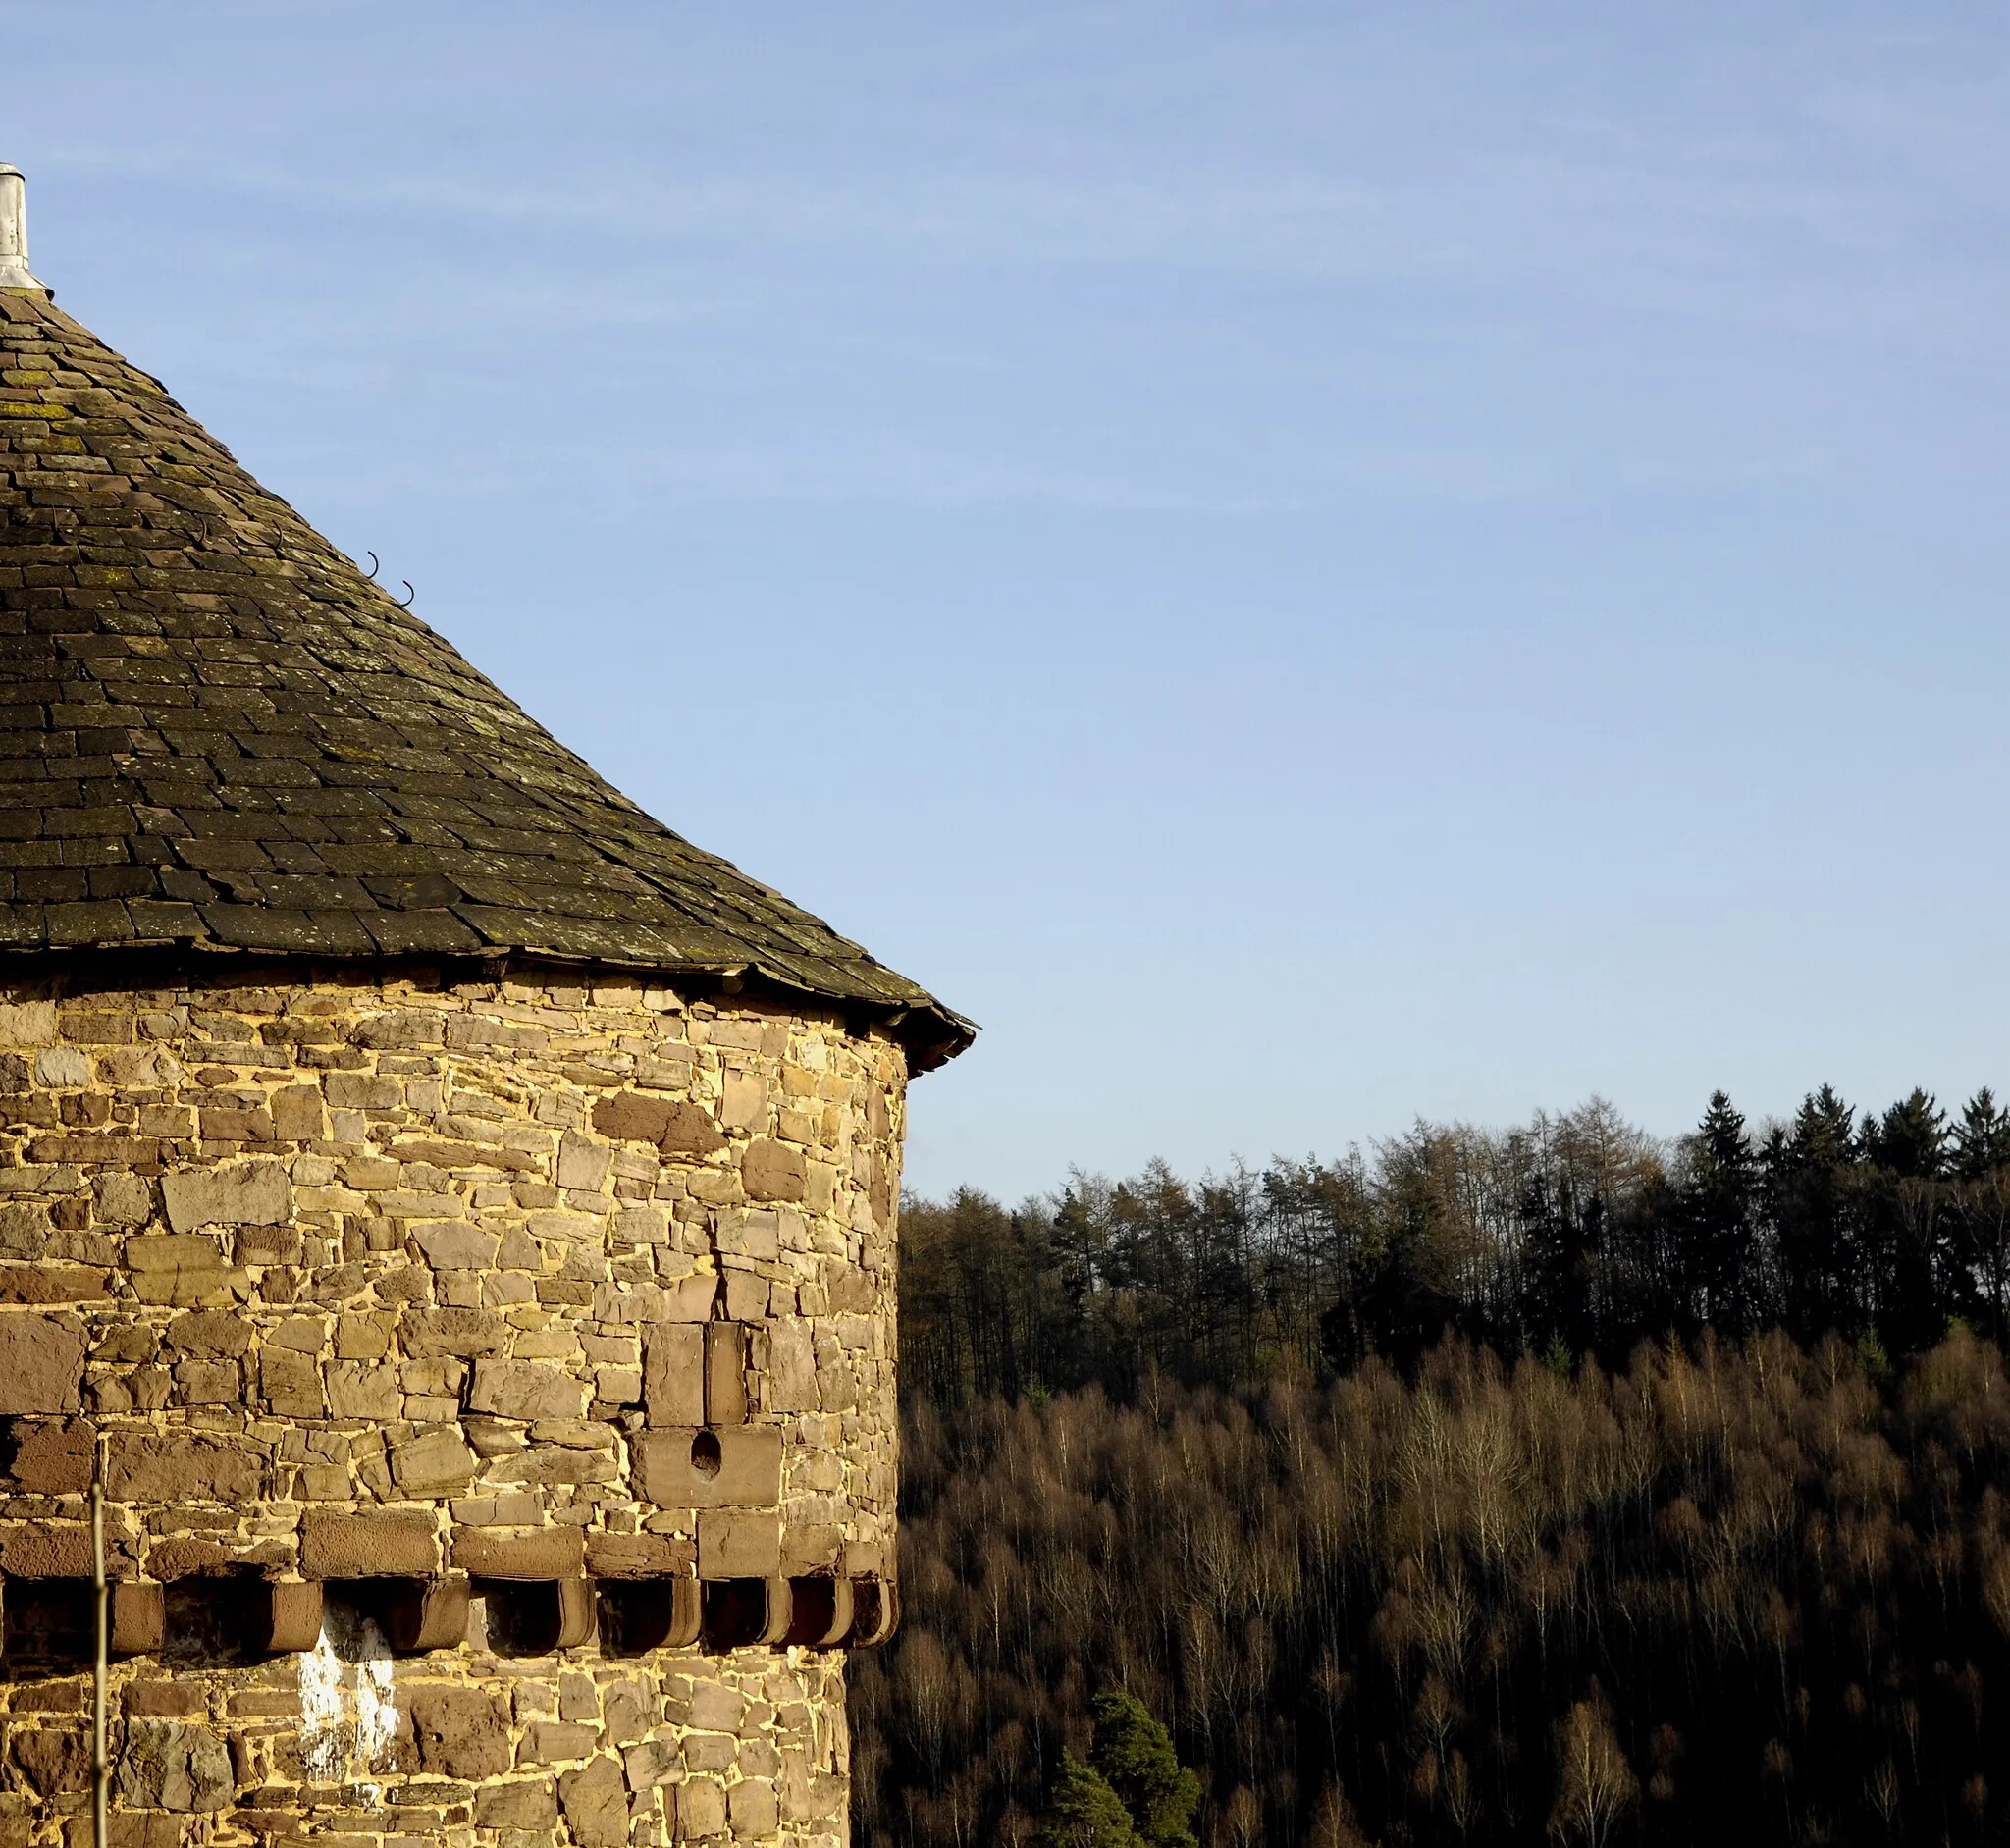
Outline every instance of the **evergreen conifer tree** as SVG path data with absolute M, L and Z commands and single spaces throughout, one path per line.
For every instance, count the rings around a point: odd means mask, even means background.
M 1180 1765 L 1167 1730 L 1136 1696 L 1121 1691 L 1097 1695 L 1092 1708 L 1095 1723 L 1092 1764 L 1129 1810 L 1143 1848 L 1198 1848 L 1190 1821 L 1201 1795 L 1198 1775 Z
M 1755 1314 L 1753 1257 L 1756 1229 L 1757 1164 L 1747 1136 L 1744 1119 L 1721 1089 L 1714 1092 L 1690 1144 L 1690 1174 L 1681 1195 L 1682 1293 L 1688 1320 L 1733 1330 L 1749 1325 Z
M 1094 1766 L 1082 1763 L 1064 1749 L 1061 1767 L 1033 1838 L 1034 1848 L 1141 1848 L 1132 1818 L 1123 1801 Z

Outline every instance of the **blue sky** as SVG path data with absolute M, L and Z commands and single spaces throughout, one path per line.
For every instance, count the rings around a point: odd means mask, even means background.
M 417 586 L 417 611 L 638 801 L 823 916 L 984 1024 L 977 1049 L 915 1091 L 909 1180 L 1020 1193 L 1093 1169 L 1337 1150 L 1423 1116 L 1503 1120 L 1602 1092 L 1655 1131 L 1680 1131 L 1719 1083 L 1756 1117 L 1828 1079 L 1862 1101 L 2010 1081 L 2005 1016 L 2010 359 L 2010 15 L 1978 6 L 772 5 L 0 1 L 0 155 L 29 172 L 34 263 L 65 306 L 151 372 L 338 543 Z

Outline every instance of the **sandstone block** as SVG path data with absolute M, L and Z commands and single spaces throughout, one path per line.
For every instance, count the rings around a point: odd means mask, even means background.
M 284 1166 L 277 1161 L 253 1160 L 225 1165 L 208 1171 L 172 1171 L 163 1179 L 163 1191 L 170 1224 L 176 1233 L 189 1232 L 208 1225 L 280 1225 L 292 1216 L 291 1188 Z
M 511 1580 L 542 1581 L 580 1578 L 584 1571 L 584 1536 L 578 1527 L 542 1528 L 528 1533 L 499 1533 L 492 1530 L 459 1530 L 453 1538 L 451 1557 L 452 1565 L 475 1576 Z
M 114 1502 L 166 1503 L 185 1502 L 239 1503 L 257 1498 L 266 1472 L 262 1458 L 242 1444 L 229 1439 L 169 1433 L 120 1431 L 107 1438 L 105 1473 L 107 1497 Z
M 714 1426 L 740 1425 L 746 1421 L 749 1409 L 747 1384 L 748 1346 L 746 1326 L 734 1321 L 714 1321 L 704 1326 L 706 1422 Z
M 535 1361 L 483 1359 L 476 1362 L 469 1402 L 470 1410 L 520 1420 L 576 1420 L 584 1416 L 588 1400 L 588 1386 L 555 1364 Z
M 11 1755 L 32 1788 L 45 1798 L 77 1794 L 88 1788 L 93 1753 L 89 1737 L 81 1727 L 45 1727 L 33 1730 L 16 1730 L 11 1737 Z
M 587 1537 L 588 1571 L 597 1578 L 623 1579 L 645 1579 L 690 1570 L 696 1558 L 690 1542 L 662 1535 L 645 1534 L 624 1535 L 597 1533 Z
M 79 1410 L 84 1358 L 84 1341 L 81 1327 L 72 1317 L 12 1310 L 0 1315 L 0 1416 Z
M 705 1423 L 705 1324 L 692 1322 L 656 1324 L 647 1330 L 645 1351 L 645 1401 L 651 1425 L 692 1427 Z
M 39 1258 L 46 1254 L 52 1229 L 49 1210 L 44 1204 L 32 1203 L 11 1204 L 0 1208 L 0 1255 L 25 1258 Z
M 749 1198 L 761 1201 L 801 1201 L 804 1196 L 807 1169 L 803 1151 L 772 1139 L 759 1138 L 750 1143 L 741 1163 L 742 1185 Z
M 418 1514 L 387 1513 L 354 1514 L 334 1512 L 306 1513 L 301 1524 L 301 1572 L 306 1578 L 341 1579 L 378 1576 L 430 1578 L 440 1570 L 439 1547 L 436 1525 L 428 1518 Z
M 101 1300 L 108 1294 L 106 1272 L 69 1264 L 38 1263 L 24 1265 L 0 1265 L 0 1304 L 41 1305 Z
M 574 1841 L 582 1848 L 626 1848 L 628 1837 L 628 1798 L 620 1766 L 609 1758 L 598 1758 L 582 1769 L 559 1775 L 560 1798 Z
M 398 1336 L 406 1353 L 415 1357 L 452 1355 L 472 1358 L 500 1353 L 506 1349 L 510 1332 L 502 1315 L 492 1310 L 460 1307 L 428 1308 L 416 1306 L 407 1309 L 398 1325 Z
M 728 1812 L 731 1830 L 736 1839 L 755 1840 L 770 1838 L 778 1834 L 780 1823 L 778 1800 L 773 1781 L 763 1778 L 744 1778 L 728 1791 Z
M 332 1361 L 327 1370 L 327 1391 L 330 1413 L 335 1417 L 389 1421 L 398 1417 L 403 1398 L 397 1365 L 390 1363 L 371 1364 L 350 1360 Z
M 661 1703 L 652 1684 L 639 1680 L 615 1682 L 606 1689 L 604 1701 L 604 1730 L 608 1743 L 622 1745 L 641 1739 L 660 1719 Z
M 781 1500 L 782 1433 L 773 1427 L 742 1426 L 713 1430 L 675 1429 L 646 1431 L 634 1445 L 639 1494 L 660 1506 L 701 1508 L 776 1506 Z
M 197 1358 L 237 1357 L 246 1353 L 250 1340 L 250 1328 L 241 1315 L 219 1311 L 198 1311 L 178 1316 L 167 1327 L 162 1340 L 168 1346 Z
M 705 1776 L 690 1777 L 675 1790 L 675 1820 L 680 1838 L 696 1840 L 724 1834 L 728 1822 L 724 1789 L 717 1779 Z
M 324 1414 L 326 1407 L 318 1362 L 309 1354 L 268 1345 L 260 1354 L 260 1389 L 272 1411 L 278 1416 L 317 1418 Z
M 668 1154 L 709 1155 L 725 1146 L 726 1140 L 708 1115 L 697 1105 L 630 1092 L 619 1092 L 598 1101 L 593 1114 L 594 1130 L 611 1139 L 650 1142 Z M 689 1079 L 689 1067 L 673 1067 L 670 1082 L 680 1084 Z
M 0 1005 L 0 1046 L 37 1046 L 51 1044 L 57 1038 L 57 1011 L 54 1001 L 33 1001 Z
M 592 1192 L 599 1190 L 607 1177 L 612 1156 L 610 1150 L 580 1137 L 567 1135 L 561 1142 L 556 1171 L 556 1183 L 562 1188 Z
M 93 1431 L 82 1419 L 56 1422 L 25 1421 L 15 1427 L 16 1449 L 11 1471 L 13 1487 L 20 1493 L 39 1495 L 82 1494 L 89 1490 L 93 1465 Z
M 152 1197 L 147 1182 L 140 1177 L 117 1172 L 99 1175 L 93 1184 L 95 1217 L 104 1225 L 123 1228 L 143 1225 L 152 1215 Z
M 738 1508 L 701 1510 L 698 1516 L 698 1568 L 701 1579 L 769 1578 L 779 1576 L 781 1557 L 781 1526 L 779 1514 L 764 1514 Z
M 638 1793 L 674 1781 L 682 1764 L 682 1756 L 677 1746 L 669 1740 L 652 1740 L 630 1744 L 623 1754 L 623 1769 L 629 1788 Z M 620 1743 L 610 1731 L 610 1743 Z
M 422 1498 L 447 1496 L 463 1488 L 477 1471 L 477 1459 L 456 1430 L 434 1429 L 391 1450 L 391 1468 L 399 1488 L 411 1497 Z
M 475 1798 L 475 1822 L 482 1827 L 524 1829 L 550 1829 L 556 1826 L 558 1806 L 551 1777 L 539 1777 L 502 1783 L 492 1783 L 477 1791 Z
M 812 1330 L 806 1322 L 780 1320 L 768 1328 L 767 1404 L 775 1411 L 815 1411 L 819 1406 Z
M 740 1693 L 718 1681 L 700 1677 L 693 1682 L 688 1712 L 690 1726 L 699 1730 L 737 1734 L 740 1730 L 746 1704 Z
M 517 1751 L 517 1764 L 555 1764 L 586 1759 L 596 1750 L 598 1727 L 541 1719 L 526 1728 Z
M 506 1709 L 501 1700 L 471 1687 L 421 1684 L 410 1689 L 408 1710 L 422 1769 L 441 1776 L 476 1779 L 496 1776 L 509 1769 L 510 1751 Z
M 209 1237 L 177 1235 L 129 1238 L 123 1255 L 136 1295 L 141 1301 L 185 1306 L 232 1300 L 234 1280 L 239 1275 L 226 1267 L 220 1247 Z
M 306 1084 L 282 1088 L 272 1093 L 269 1101 L 274 1133 L 281 1140 L 313 1140 L 325 1135 L 326 1123 L 321 1094 L 314 1085 Z
M 117 1788 L 120 1801 L 129 1808 L 207 1813 L 228 1807 L 236 1791 L 230 1756 L 222 1740 L 205 1726 L 164 1718 L 134 1717 L 128 1720 L 126 1746 L 118 1765 Z
M 438 1271 L 489 1270 L 495 1267 L 500 1240 L 466 1221 L 450 1221 L 412 1225 L 410 1235 L 431 1268 Z
M 93 1570 L 91 1531 L 82 1524 L 30 1522 L 14 1529 L 0 1543 L 0 1572 L 9 1578 L 89 1577 Z

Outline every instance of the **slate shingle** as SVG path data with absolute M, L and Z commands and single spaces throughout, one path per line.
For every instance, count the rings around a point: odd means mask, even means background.
M 741 974 L 897 1021 L 918 1067 L 938 1063 L 970 1043 L 971 1025 L 819 920 L 659 823 L 607 783 L 238 466 L 164 391 L 33 290 L 0 290 L 0 942 L 13 948 L 197 944 L 301 957 L 532 954 L 683 976 Z

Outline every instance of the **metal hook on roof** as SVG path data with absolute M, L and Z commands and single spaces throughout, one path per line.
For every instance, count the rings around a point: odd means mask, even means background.
M 415 599 L 415 591 L 409 580 L 401 580 L 408 596 L 403 600 L 393 600 L 401 608 L 408 609 Z
M 373 581 L 377 578 L 380 567 L 378 556 L 374 552 L 367 552 L 366 555 L 371 559 L 371 567 L 366 576 Z

